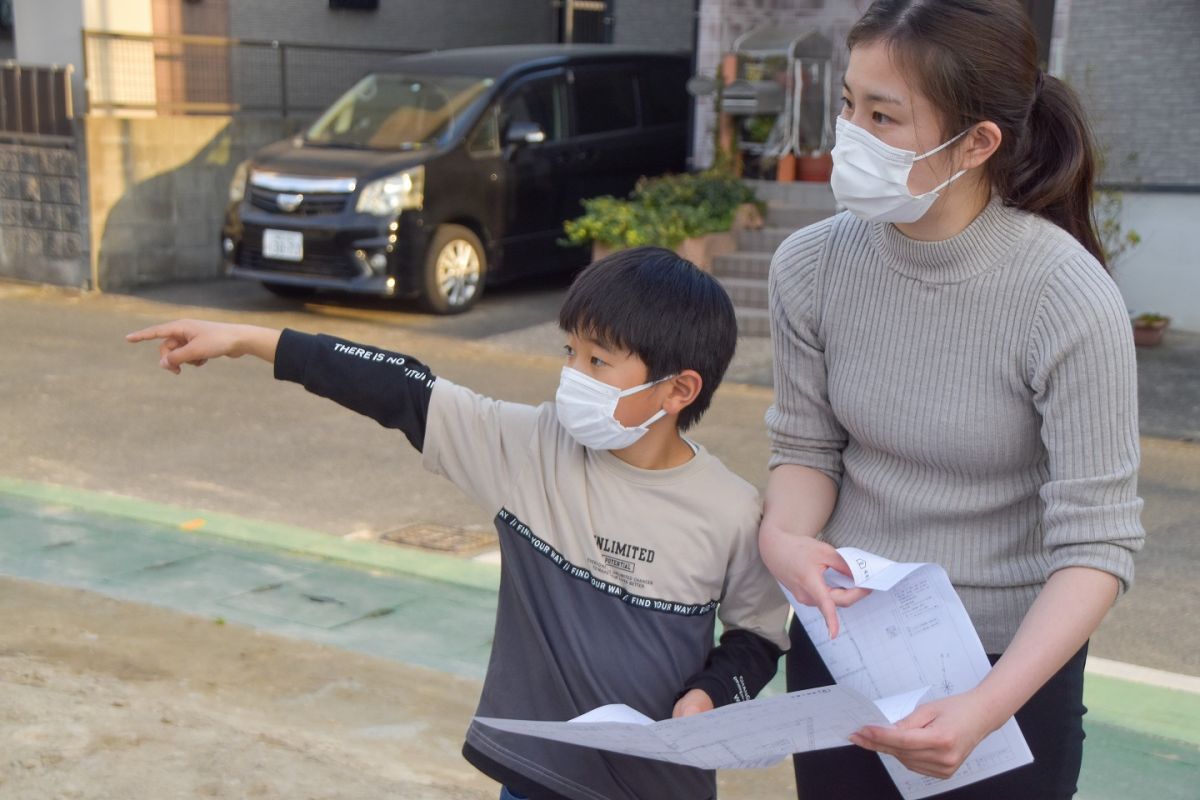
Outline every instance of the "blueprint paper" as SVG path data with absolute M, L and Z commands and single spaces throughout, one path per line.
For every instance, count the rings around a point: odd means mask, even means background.
M 963 693 L 977 686 L 991 668 L 982 644 L 944 569 L 936 564 L 898 563 L 855 548 L 838 548 L 853 574 L 853 580 L 831 569 L 825 575 L 828 585 L 847 588 L 852 586 L 873 589 L 870 595 L 847 607 L 837 609 L 841 633 L 831 641 L 824 619 L 817 608 L 802 605 L 784 589 L 798 617 L 837 684 L 877 701 L 920 687 L 931 686 L 930 700 Z M 939 780 L 910 771 L 892 756 L 879 756 L 904 798 L 915 800 L 963 786 L 1031 762 L 1032 755 L 1014 717 L 983 740 L 950 780 Z
M 794 753 L 849 745 L 848 736 L 866 725 L 887 725 L 911 712 L 927 692 L 927 686 L 877 704 L 852 689 L 836 685 L 737 703 L 687 717 L 656 722 L 623 704 L 603 706 L 567 722 L 516 720 L 476 717 L 478 723 L 504 731 L 707 769 L 767 767 Z M 894 716 L 890 719 L 879 706 L 890 708 Z

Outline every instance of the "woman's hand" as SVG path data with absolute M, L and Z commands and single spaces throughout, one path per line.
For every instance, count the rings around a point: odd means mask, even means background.
M 792 534 L 774 527 L 764 520 L 759 533 L 760 551 L 764 562 L 771 572 L 792 594 L 798 602 L 818 608 L 825 620 L 831 638 L 835 638 L 840 630 L 836 608 L 848 606 L 869 594 L 869 590 L 858 588 L 850 589 L 832 588 L 827 585 L 824 576 L 827 569 L 833 569 L 847 576 L 851 576 L 849 567 L 834 547 L 809 536 Z
M 692 689 L 683 695 L 676 703 L 673 710 L 672 718 L 680 718 L 713 710 L 714 706 L 713 702 L 709 695 L 701 689 Z
M 176 374 L 180 373 L 182 365 L 203 366 L 209 359 L 224 356 L 236 358 L 249 353 L 272 362 L 279 337 L 279 331 L 251 326 L 184 319 L 153 326 L 128 334 L 125 339 L 130 343 L 159 339 L 160 366 Z
M 851 742 L 866 749 L 895 756 L 909 770 L 945 780 L 954 774 L 983 738 L 1001 726 L 1007 718 L 997 719 L 988 705 L 973 691 L 918 706 L 909 716 L 899 721 L 894 728 L 866 727 L 850 737 Z

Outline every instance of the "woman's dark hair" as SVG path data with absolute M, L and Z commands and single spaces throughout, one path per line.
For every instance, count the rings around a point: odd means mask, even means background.
M 878 42 L 888 44 L 895 59 L 917 77 L 919 87 L 943 116 L 943 132 L 953 134 L 981 121 L 993 121 L 1003 133 L 1000 147 L 987 163 L 987 173 L 993 187 L 1007 205 L 1037 214 L 1067 230 L 1103 265 L 1107 263 L 1096 228 L 1092 207 L 1096 162 L 1091 134 L 1078 97 L 1064 82 L 1043 73 L 1039 66 L 1036 38 L 1027 13 L 1018 0 L 876 0 L 849 33 L 848 47 Z
M 670 250 L 654 247 L 639 247 L 620 251 L 599 260 L 582 271 L 571 286 L 559 313 L 559 326 L 568 333 L 590 337 L 610 349 L 631 352 L 647 366 L 647 380 L 656 380 L 690 369 L 700 374 L 703 387 L 693 402 L 681 411 L 676 424 L 680 430 L 687 430 L 702 417 L 734 354 L 737 338 L 737 324 L 734 306 L 720 282 Z

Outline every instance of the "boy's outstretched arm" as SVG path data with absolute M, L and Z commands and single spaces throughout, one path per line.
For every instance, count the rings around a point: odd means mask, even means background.
M 435 375 L 423 364 L 409 356 L 321 335 L 312 335 L 290 330 L 281 331 L 251 326 L 180 319 L 132 333 L 125 338 L 131 342 L 160 339 L 160 365 L 178 375 L 183 364 L 202 366 L 210 357 L 252 355 L 274 364 L 275 378 L 299 383 L 311 392 L 371 418 L 385 427 L 402 430 L 415 449 L 422 450 Z

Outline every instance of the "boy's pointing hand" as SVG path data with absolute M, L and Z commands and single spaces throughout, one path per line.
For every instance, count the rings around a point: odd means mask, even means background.
M 273 362 L 280 331 L 250 326 L 184 319 L 153 326 L 128 334 L 126 340 L 132 343 L 159 339 L 160 366 L 176 374 L 180 373 L 183 363 L 202 367 L 209 359 L 224 356 L 236 358 L 248 353 Z

